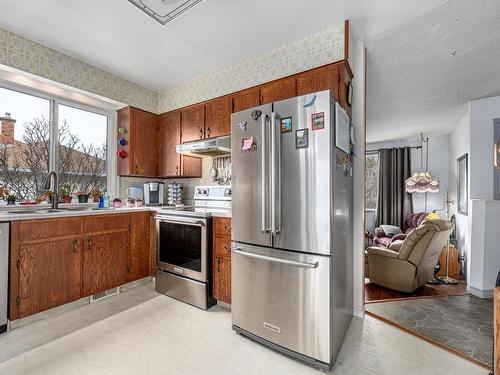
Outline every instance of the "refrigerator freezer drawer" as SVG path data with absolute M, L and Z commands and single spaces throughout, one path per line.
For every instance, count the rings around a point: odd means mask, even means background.
M 232 267 L 232 319 L 235 330 L 244 331 L 298 354 L 329 364 L 331 360 L 330 291 L 330 257 L 302 254 L 241 244 L 233 242 Z

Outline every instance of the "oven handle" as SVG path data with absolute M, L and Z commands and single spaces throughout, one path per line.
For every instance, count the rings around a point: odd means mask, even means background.
M 197 225 L 204 227 L 207 226 L 205 222 L 201 220 L 195 221 L 191 221 L 185 220 L 187 221 L 175 219 L 177 220 L 175 220 L 163 218 L 157 218 L 157 221 L 160 222 L 170 223 L 177 224 Z
M 267 256 L 251 253 L 246 252 L 241 250 L 241 248 L 237 247 L 233 249 L 233 252 L 240 255 L 249 257 L 268 261 L 278 263 L 299 267 L 306 268 L 316 268 L 320 265 L 318 262 L 312 263 L 306 263 L 278 258 Z

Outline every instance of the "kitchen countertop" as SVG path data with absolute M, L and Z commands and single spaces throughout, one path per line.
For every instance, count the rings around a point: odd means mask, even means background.
M 87 209 L 84 209 L 76 205 L 69 210 L 67 205 L 61 205 L 62 210 L 57 212 L 47 212 L 47 210 L 51 209 L 49 205 L 43 206 L 33 206 L 27 207 L 15 206 L 10 208 L 5 206 L 0 208 L 0 222 L 43 219 L 80 216 L 87 216 L 113 214 L 147 211 L 158 211 L 164 207 L 158 206 L 126 207 L 103 209 L 98 209 L 92 206 Z M 231 213 L 221 213 L 219 212 L 212 215 L 214 217 L 218 217 L 231 218 Z M 34 211 L 32 210 L 43 211 L 41 212 L 37 212 L 23 213 L 26 211 Z

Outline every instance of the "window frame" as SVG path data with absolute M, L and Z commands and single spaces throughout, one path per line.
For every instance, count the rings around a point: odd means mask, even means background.
M 106 141 L 106 181 L 107 191 L 110 195 L 115 196 L 119 188 L 119 182 L 117 174 L 116 157 L 117 146 L 113 140 L 113 134 L 116 134 L 117 120 L 116 111 L 101 108 L 54 95 L 50 95 L 35 89 L 28 89 L 4 82 L 0 80 L 0 88 L 9 90 L 23 94 L 32 96 L 49 101 L 49 123 L 50 127 L 49 136 L 49 171 L 58 171 L 59 120 L 58 115 L 58 106 L 59 104 L 76 109 L 86 111 L 105 116 L 107 117 Z

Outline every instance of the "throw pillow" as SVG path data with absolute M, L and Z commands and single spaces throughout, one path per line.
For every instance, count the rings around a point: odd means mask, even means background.
M 387 237 L 391 238 L 396 235 L 402 233 L 402 231 L 398 226 L 388 225 L 381 225 L 381 227 Z
M 389 249 L 395 251 L 399 252 L 401 247 L 403 243 L 403 240 L 395 240 L 389 245 Z
M 438 213 L 436 212 L 432 212 L 428 214 L 425 218 L 426 221 L 439 220 L 440 220 L 440 217 Z

